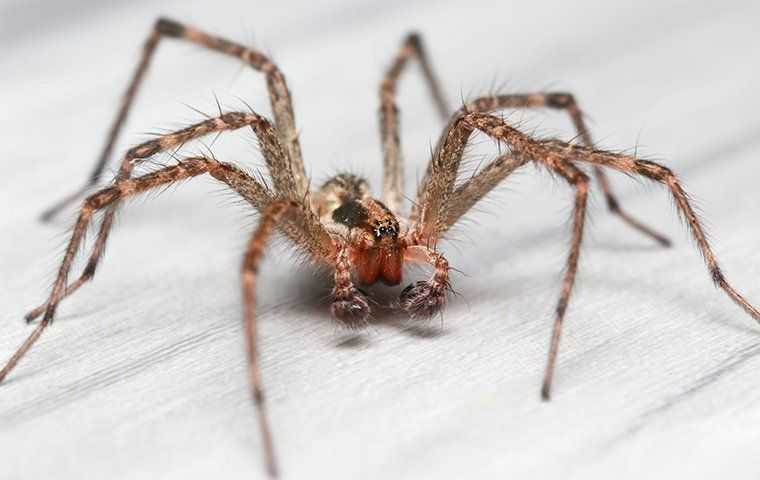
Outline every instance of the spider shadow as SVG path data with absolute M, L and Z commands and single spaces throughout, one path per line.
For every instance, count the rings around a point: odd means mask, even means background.
M 743 316 L 740 309 L 735 316 L 724 312 L 718 307 L 707 310 L 704 306 L 704 294 L 699 291 L 685 290 L 679 290 L 678 285 L 674 284 L 672 289 L 663 288 L 658 285 L 643 282 L 633 284 L 621 281 L 613 274 L 587 274 L 581 283 L 585 288 L 611 292 L 628 291 L 632 293 L 631 301 L 635 301 L 635 295 L 655 299 L 678 306 L 680 311 L 685 313 L 685 318 L 705 324 L 718 324 L 726 327 L 737 333 L 758 335 L 759 331 L 755 325 L 737 317 Z M 504 296 L 505 288 L 500 282 L 488 282 L 475 290 L 473 300 L 498 296 Z M 726 295 L 718 288 L 711 291 L 718 297 Z M 520 282 L 514 283 L 510 277 L 509 282 L 516 285 L 519 290 Z M 556 280 L 556 289 L 561 287 L 559 280 Z M 625 305 L 620 305 L 620 311 L 625 312 Z M 710 291 L 709 286 L 705 284 L 705 292 Z M 521 295 L 508 289 L 515 296 Z M 684 328 L 690 328 L 688 324 L 684 324 Z
M 701 314 L 707 313 L 708 318 L 702 317 L 701 321 L 724 325 L 734 331 L 742 333 L 758 333 L 754 326 L 738 322 L 716 308 L 706 313 L 703 305 L 703 297 L 698 292 L 679 290 L 675 283 L 672 289 L 664 289 L 645 282 L 638 282 L 633 284 L 620 282 L 611 269 L 607 275 L 591 277 L 585 275 L 580 286 L 611 291 L 629 290 L 643 296 L 660 299 L 664 302 L 672 302 L 680 307 L 682 312 L 687 312 L 691 318 L 698 319 Z M 478 242 L 479 258 L 505 258 L 505 252 L 519 252 L 541 250 L 558 241 L 557 229 L 549 227 L 545 227 L 529 233 L 523 233 L 499 243 L 498 239 L 485 237 L 485 241 Z M 638 253 L 643 252 L 668 254 L 672 250 L 643 238 L 635 243 L 631 240 L 620 240 L 605 234 L 603 238 L 591 242 L 586 246 L 587 250 L 598 250 L 616 253 Z M 479 286 L 473 290 L 471 282 L 467 282 L 466 278 L 460 281 L 460 288 L 464 291 L 471 302 L 475 302 L 480 298 L 490 298 L 505 295 L 505 286 L 498 282 L 474 282 Z M 557 290 L 561 287 L 557 276 L 560 271 L 558 266 L 557 273 L 552 274 L 552 279 L 557 282 Z M 525 275 L 525 281 L 540 274 Z M 719 288 L 714 294 L 718 296 L 725 295 Z M 506 289 L 513 295 L 518 295 L 510 289 Z M 695 272 L 707 276 L 707 272 Z M 505 248 L 505 242 L 510 248 Z
M 342 327 L 337 327 L 343 330 L 332 344 L 336 347 L 346 349 L 356 349 L 368 346 L 371 342 L 371 332 L 378 327 L 389 327 L 412 338 L 421 339 L 436 339 L 448 334 L 449 330 L 442 326 L 433 326 L 434 319 L 416 320 L 403 317 L 403 313 L 390 308 L 376 307 L 367 325 L 361 330 L 348 330 Z
M 71 322 L 80 320 L 90 316 L 102 313 L 109 307 L 113 305 L 112 303 L 105 303 L 101 305 L 93 306 L 90 308 L 81 309 L 77 308 L 74 312 L 67 313 L 60 315 L 56 315 L 53 323 L 64 322 Z M 28 323 L 28 326 L 32 327 L 38 325 L 42 319 L 42 314 Z M 30 308 L 25 311 L 23 315 L 19 315 L 22 322 L 27 323 L 24 316 L 32 310 L 32 308 Z
M 606 239 L 589 247 L 595 250 L 619 253 L 642 252 L 652 252 L 667 251 L 669 247 L 664 247 L 658 244 L 628 243 L 614 243 Z
M 511 235 L 501 238 L 486 235 L 478 239 L 477 244 L 461 240 L 447 240 L 444 245 L 452 250 L 450 257 L 455 258 L 461 262 L 461 252 L 477 247 L 478 259 L 497 258 L 505 257 L 505 252 L 531 252 L 539 250 L 544 250 L 548 247 L 565 244 L 570 239 L 570 232 L 551 226 L 545 226 L 528 232 L 516 230 L 517 235 Z M 628 239 L 621 241 L 618 237 L 602 232 L 595 232 L 597 235 L 591 235 L 584 241 L 583 250 L 597 250 L 615 252 L 666 252 L 670 249 L 660 245 L 644 237 L 634 242 Z

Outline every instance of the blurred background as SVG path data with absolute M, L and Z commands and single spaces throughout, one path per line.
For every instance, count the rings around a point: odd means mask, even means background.
M 283 478 L 383 479 L 526 478 L 758 478 L 760 329 L 713 285 L 664 188 L 611 173 L 622 206 L 675 240 L 672 249 L 661 249 L 606 212 L 602 195 L 594 192 L 578 281 L 565 326 L 552 403 L 539 402 L 539 389 L 569 236 L 572 191 L 546 174 L 529 167 L 504 183 L 441 247 L 458 272 L 453 279 L 457 293 L 440 321 L 413 326 L 399 316 L 385 316 L 359 336 L 342 331 L 329 318 L 328 286 L 308 268 L 294 264 L 286 249 L 273 249 L 262 270 L 260 323 L 263 375 Z M 760 190 L 757 186 L 760 133 L 757 98 L 760 7 L 753 2 L 559 2 L 401 1 L 154 1 L 0 1 L 0 132 L 4 155 L 0 194 L 0 357 L 9 357 L 29 332 L 22 314 L 46 298 L 76 211 L 73 207 L 49 225 L 38 222 L 38 213 L 86 180 L 154 20 L 161 14 L 265 51 L 281 66 L 293 94 L 304 159 L 315 185 L 342 169 L 366 175 L 379 192 L 381 156 L 377 120 L 379 82 L 406 32 L 420 31 L 451 104 L 489 92 L 571 91 L 577 96 L 599 148 L 633 152 L 668 165 L 679 174 L 701 211 L 728 279 L 753 302 L 760 303 Z M 0 389 L 0 478 L 203 478 L 264 478 L 262 450 L 247 387 L 239 292 L 239 262 L 255 217 L 210 179 L 196 179 L 159 195 L 145 195 L 123 208 L 96 280 L 61 305 L 57 320 Z M 247 108 L 270 115 L 263 77 L 234 60 L 170 39 L 163 41 L 115 151 L 120 153 L 158 132 L 179 128 L 202 118 L 199 113 Z M 399 88 L 408 196 L 422 173 L 441 127 L 415 64 L 405 74 Z M 223 135 L 211 148 L 217 157 L 255 171 L 264 165 L 251 135 L 244 131 Z M 513 112 L 506 117 L 534 135 L 572 139 L 575 134 L 563 113 Z M 494 154 L 491 142 L 482 141 L 469 155 L 471 169 Z M 208 143 L 187 145 L 181 154 L 202 153 Z

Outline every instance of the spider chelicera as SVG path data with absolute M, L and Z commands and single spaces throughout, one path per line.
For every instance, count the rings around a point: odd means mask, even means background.
M 181 39 L 239 59 L 265 75 L 274 117 L 274 125 L 255 112 L 229 112 L 138 145 L 127 152 L 111 185 L 85 198 L 48 301 L 25 316 L 29 322 L 42 315 L 41 321 L 0 372 L 1 382 L 51 323 L 59 302 L 93 277 L 107 240 L 117 208 L 124 199 L 155 188 L 208 173 L 241 196 L 260 213 L 260 221 L 247 246 L 242 271 L 244 318 L 251 386 L 263 440 L 268 471 L 274 477 L 277 469 L 258 365 L 255 313 L 255 290 L 259 264 L 271 233 L 279 231 L 316 264 L 328 265 L 334 273 L 331 313 L 340 323 L 353 328 L 365 325 L 371 310 L 365 294 L 354 284 L 401 284 L 403 265 L 408 262 L 432 265 L 433 276 L 404 288 L 397 305 L 413 318 L 431 317 L 445 305 L 450 288 L 448 261 L 437 249 L 437 242 L 466 212 L 512 172 L 532 161 L 567 181 L 575 193 L 571 246 L 556 312 L 541 397 L 549 399 L 562 324 L 576 275 L 585 218 L 590 179 L 577 165 L 590 164 L 602 187 L 610 210 L 635 228 L 666 247 L 670 241 L 621 210 L 601 167 L 645 177 L 665 185 L 670 191 L 705 260 L 715 283 L 758 322 L 760 313 L 728 284 L 708 243 L 700 223 L 675 175 L 667 167 L 629 155 L 595 150 L 574 97 L 566 93 L 540 93 L 485 96 L 465 103 L 457 112 L 450 113 L 418 35 L 412 33 L 405 40 L 380 86 L 380 119 L 384 169 L 382 199 L 373 198 L 366 180 L 351 174 L 338 174 L 312 193 L 309 189 L 295 124 L 291 97 L 282 73 L 271 60 L 259 52 L 168 19 L 159 19 L 153 28 L 96 166 L 86 185 L 43 214 L 44 219 L 52 218 L 58 211 L 80 197 L 99 180 L 160 40 L 164 37 Z M 403 174 L 396 95 L 397 80 L 410 59 L 418 60 L 441 118 L 448 120 L 421 183 L 410 214 L 402 212 Z M 135 166 L 162 152 L 173 151 L 188 142 L 210 134 L 250 127 L 257 138 L 269 172 L 271 187 L 235 166 L 208 156 L 185 157 L 174 165 L 132 178 Z M 540 107 L 565 110 L 574 124 L 581 144 L 529 137 L 492 113 L 499 110 Z M 485 134 L 507 149 L 470 178 L 456 184 L 464 151 L 474 132 Z M 68 273 L 93 216 L 98 210 L 105 210 L 88 263 L 78 279 L 67 285 Z

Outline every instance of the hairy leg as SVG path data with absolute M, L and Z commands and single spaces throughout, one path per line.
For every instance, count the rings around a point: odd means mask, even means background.
M 549 159 L 548 166 L 562 177 L 576 189 L 571 248 L 567 261 L 560 298 L 558 303 L 542 390 L 542 399 L 550 400 L 552 381 L 564 317 L 575 282 L 585 221 L 589 183 L 588 177 L 577 168 L 568 162 Z M 452 206 L 448 211 L 447 226 L 452 225 L 482 197 L 508 175 L 529 161 L 526 156 L 507 154 L 499 157 L 482 169 L 480 173 L 455 191 L 451 202 Z
M 213 133 L 250 126 L 256 136 L 274 187 L 274 193 L 257 182 L 252 182 L 250 177 L 237 170 L 233 172 L 221 172 L 220 175 L 230 175 L 219 180 L 235 182 L 239 185 L 238 193 L 258 209 L 273 198 L 284 198 L 298 202 L 302 205 L 297 214 L 282 229 L 298 248 L 314 258 L 327 258 L 335 255 L 331 238 L 322 226 L 310 207 L 308 197 L 291 195 L 298 189 L 297 180 L 288 169 L 283 168 L 286 154 L 279 140 L 276 129 L 263 117 L 253 112 L 229 112 L 169 134 L 164 135 L 129 150 L 123 160 L 117 179 L 129 177 L 136 165 L 159 152 L 175 149 L 189 141 Z M 250 188 L 255 184 L 257 188 Z
M 435 268 L 430 280 L 417 282 L 406 287 L 400 295 L 400 306 L 412 318 L 428 318 L 435 314 L 445 305 L 447 293 L 450 289 L 448 261 L 440 254 L 425 245 L 413 245 L 406 248 L 405 253 L 405 260 L 417 263 L 426 263 Z
M 351 266 L 348 246 L 342 243 L 338 249 L 335 263 L 334 280 L 334 287 L 332 291 L 333 301 L 331 305 L 331 313 L 341 324 L 348 328 L 360 328 L 367 325 L 367 320 L 371 312 L 366 296 L 353 284 L 351 277 Z
M 384 164 L 384 174 L 382 200 L 394 213 L 398 214 L 403 198 L 403 158 L 400 142 L 399 113 L 396 103 L 396 91 L 398 80 L 411 58 L 416 58 L 422 68 L 425 79 L 436 107 L 443 121 L 449 117 L 449 110 L 440 86 L 433 72 L 420 36 L 416 33 L 411 33 L 405 39 L 391 66 L 387 71 L 380 87 L 380 122 Z
M 58 304 L 64 295 L 67 276 L 89 224 L 95 212 L 126 198 L 160 186 L 170 184 L 206 173 L 218 167 L 219 163 L 215 161 L 202 158 L 191 158 L 177 165 L 165 168 L 149 174 L 133 179 L 125 179 L 118 181 L 113 185 L 91 195 L 86 199 L 75 224 L 71 238 L 66 250 L 54 284 L 45 307 L 43 319 L 28 338 L 9 360 L 0 372 L 0 382 L 4 379 L 52 321 Z
M 675 174 L 668 168 L 653 162 L 639 159 L 633 156 L 595 150 L 584 147 L 564 144 L 563 142 L 549 142 L 549 147 L 552 151 L 561 152 L 574 161 L 609 167 L 625 173 L 639 175 L 662 184 L 668 188 L 698 247 L 710 272 L 711 277 L 716 285 L 725 291 L 732 300 L 746 311 L 751 317 L 760 323 L 760 311 L 752 305 L 730 285 L 724 276 L 698 217 L 690 203 L 689 198 Z
M 284 147 L 286 155 L 276 160 L 282 164 L 280 170 L 289 172 L 294 181 L 295 189 L 287 195 L 293 198 L 301 198 L 308 192 L 308 181 L 306 177 L 294 119 L 291 96 L 283 75 L 275 64 L 267 57 L 259 52 L 222 38 L 213 36 L 194 28 L 166 18 L 160 18 L 156 22 L 143 47 L 143 53 L 125 93 L 122 98 L 121 104 L 107 136 L 105 144 L 91 174 L 84 187 L 69 195 L 43 213 L 42 220 L 49 220 L 65 207 L 82 196 L 88 189 L 99 181 L 107 163 L 158 45 L 163 37 L 181 39 L 239 59 L 258 71 L 265 73 L 271 103 L 280 142 Z
M 79 278 L 67 286 L 61 298 L 65 298 L 77 291 L 83 285 L 93 278 L 99 261 L 105 249 L 111 227 L 114 219 L 114 215 L 108 215 L 103 218 L 97 235 L 95 244 L 93 245 L 89 259 Z M 44 313 L 47 304 L 44 303 L 25 314 L 24 318 L 27 323 L 30 323 Z
M 44 317 L 29 337 L 0 371 L 0 382 L 4 379 L 52 321 L 57 305 L 76 283 L 64 289 L 69 271 L 92 217 L 97 211 L 109 208 L 127 198 L 157 187 L 174 183 L 207 173 L 216 179 L 225 183 L 247 201 L 262 211 L 267 204 L 257 204 L 263 197 L 257 196 L 267 191 L 257 181 L 232 165 L 203 157 L 195 157 L 184 160 L 178 164 L 135 178 L 118 179 L 113 185 L 89 196 L 85 201 L 78 218 L 51 293 L 43 309 Z M 300 234 L 308 237 L 310 230 L 318 232 L 321 236 L 311 239 L 313 244 L 300 245 L 294 240 L 297 245 L 314 260 L 329 263 L 334 263 L 335 250 L 331 237 L 312 217 L 309 209 L 299 202 L 288 201 L 295 206 L 289 208 L 289 213 L 285 224 L 278 226 L 292 239 L 290 231 L 304 231 Z M 272 203 L 272 199 L 267 196 L 266 201 Z
M 274 170 L 275 160 L 269 160 L 283 155 L 273 128 L 265 118 L 253 113 L 229 112 L 218 117 L 209 119 L 143 143 L 130 149 L 123 158 L 117 181 L 129 178 L 135 166 L 156 154 L 178 148 L 189 141 L 197 139 L 212 133 L 251 127 L 259 139 L 263 153 L 268 165 Z M 118 202 L 109 206 L 103 217 L 96 240 L 87 263 L 79 279 L 66 288 L 63 297 L 70 295 L 94 276 L 99 261 L 102 256 L 118 206 Z M 260 183 L 249 177 L 240 185 L 245 185 L 249 201 L 253 201 L 254 206 L 259 207 L 270 201 L 271 195 Z M 44 312 L 44 304 L 28 313 L 25 317 L 28 323 Z M 273 177 L 273 182 L 283 187 L 291 180 L 281 174 Z
M 509 153 L 497 157 L 481 169 L 472 177 L 453 190 L 446 217 L 442 226 L 443 230 L 438 234 L 442 234 L 452 226 L 479 201 L 513 172 L 530 161 L 527 157 Z
M 442 139 L 439 143 L 428 166 L 428 173 L 419 188 L 414 209 L 410 218 L 411 225 L 410 232 L 415 244 L 428 245 L 434 248 L 442 233 L 448 229 L 447 221 L 449 217 L 449 211 L 453 209 L 453 196 L 455 184 L 458 175 L 463 154 L 472 134 L 474 129 L 461 120 L 467 116 L 459 116 L 454 118 L 445 129 Z
M 244 312 L 244 322 L 249 368 L 249 373 L 252 395 L 256 408 L 265 454 L 265 459 L 268 472 L 271 477 L 276 477 L 278 473 L 273 441 L 266 411 L 265 399 L 260 370 L 258 350 L 258 337 L 255 312 L 256 302 L 255 290 L 258 277 L 259 265 L 268 241 L 277 226 L 282 223 L 286 216 L 298 212 L 302 205 L 293 201 L 284 201 L 280 200 L 271 204 L 262 210 L 258 227 L 250 239 L 244 259 L 242 271 L 242 281 Z
M 714 282 L 727 293 L 729 297 L 760 323 L 760 311 L 747 302 L 726 280 L 708 243 L 700 223 L 685 193 L 675 175 L 666 167 L 628 155 L 606 152 L 555 140 L 543 141 L 534 139 L 509 126 L 501 119 L 492 115 L 472 112 L 460 116 L 451 123 L 440 148 L 432 162 L 432 173 L 421 206 L 421 218 L 412 228 L 412 234 L 420 244 L 434 244 L 445 229 L 451 206 L 452 194 L 456 175 L 461 157 L 460 153 L 474 130 L 481 131 L 493 139 L 506 144 L 514 157 L 524 157 L 551 167 L 579 162 L 613 168 L 625 173 L 640 175 L 663 184 L 669 188 L 706 262 Z M 545 398 L 549 396 L 560 331 L 566 302 L 561 301 L 558 307 L 549 360 L 542 393 Z M 579 214 L 582 210 L 577 197 L 574 232 L 578 232 Z M 565 290 L 570 291 L 573 281 L 567 277 L 563 286 L 563 299 Z M 578 188 L 578 196 L 586 189 Z M 572 174 L 568 171 L 564 176 Z
M 560 298 L 557 305 L 546 368 L 541 393 L 543 400 L 550 400 L 553 375 L 556 362 L 563 321 L 573 288 L 577 272 L 586 214 L 586 210 L 589 185 L 589 178 L 576 167 L 569 162 L 550 159 L 549 166 L 575 188 L 576 194 L 573 218 L 571 248 L 567 259 Z
M 498 95 L 482 97 L 467 103 L 460 112 L 474 112 L 487 113 L 502 109 L 522 109 L 542 107 L 564 110 L 570 118 L 583 145 L 589 148 L 594 148 L 591 136 L 583 118 L 583 114 L 572 94 L 561 92 L 540 92 L 528 94 L 516 94 Z M 633 228 L 650 237 L 664 246 L 670 246 L 671 242 L 668 238 L 652 229 L 623 210 L 613 191 L 609 181 L 603 169 L 594 164 L 593 171 L 603 190 L 608 208 L 611 212 L 619 217 Z
M 512 94 L 485 96 L 466 103 L 455 115 L 454 119 L 469 112 L 488 113 L 503 109 L 524 109 L 544 107 L 565 110 L 569 116 L 583 145 L 593 149 L 593 142 L 584 121 L 582 112 L 571 94 L 565 93 L 538 92 L 527 94 Z M 460 187 L 461 193 L 454 196 L 471 206 L 486 194 L 511 172 L 510 167 L 514 165 L 519 166 L 519 160 L 505 156 L 497 161 L 498 165 L 490 166 L 489 170 L 482 175 L 478 174 Z M 630 215 L 621 207 L 602 168 L 595 165 L 593 169 L 595 176 L 599 181 L 605 196 L 609 210 L 633 228 L 650 237 L 662 245 L 668 247 L 671 243 L 669 239 Z M 419 219 L 419 203 L 429 182 L 432 169 L 432 164 L 428 169 L 422 181 L 418 198 L 410 218 Z M 454 224 L 466 211 L 458 201 L 454 206 L 458 211 L 451 215 L 448 227 Z M 445 133 L 439 144 L 439 148 L 445 137 Z M 475 198 L 475 202 L 469 201 Z

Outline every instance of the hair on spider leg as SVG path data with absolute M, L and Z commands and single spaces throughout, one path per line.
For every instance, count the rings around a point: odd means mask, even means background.
M 490 89 L 484 93 L 487 95 L 492 96 L 497 96 L 505 93 L 506 92 L 512 92 L 522 90 L 521 88 L 517 88 L 515 84 L 515 80 L 512 78 L 506 77 L 502 75 L 495 76 L 495 77 Z M 501 81 L 496 79 L 501 78 Z
M 254 114 L 256 113 L 254 109 L 248 101 L 242 97 L 238 96 L 233 97 L 239 101 L 245 106 L 248 111 L 249 112 Z
M 195 107 L 188 103 L 182 102 L 181 104 L 185 107 L 200 115 L 201 116 L 206 119 L 209 119 L 214 118 L 213 117 L 201 110 Z
M 218 116 L 222 116 L 223 114 L 223 110 L 218 96 L 216 92 L 212 90 L 212 94 L 216 105 L 217 106 Z
M 447 304 L 445 300 L 445 295 L 454 292 L 449 283 L 443 285 L 440 295 L 431 295 L 430 290 L 434 288 L 429 281 L 423 281 L 412 282 L 402 290 L 394 306 L 396 309 L 400 309 L 406 312 L 409 317 L 400 319 L 406 330 L 419 333 L 423 327 L 437 315 L 441 318 L 440 328 L 443 329 L 443 313 Z M 426 332 L 425 337 L 430 337 L 432 332 Z

